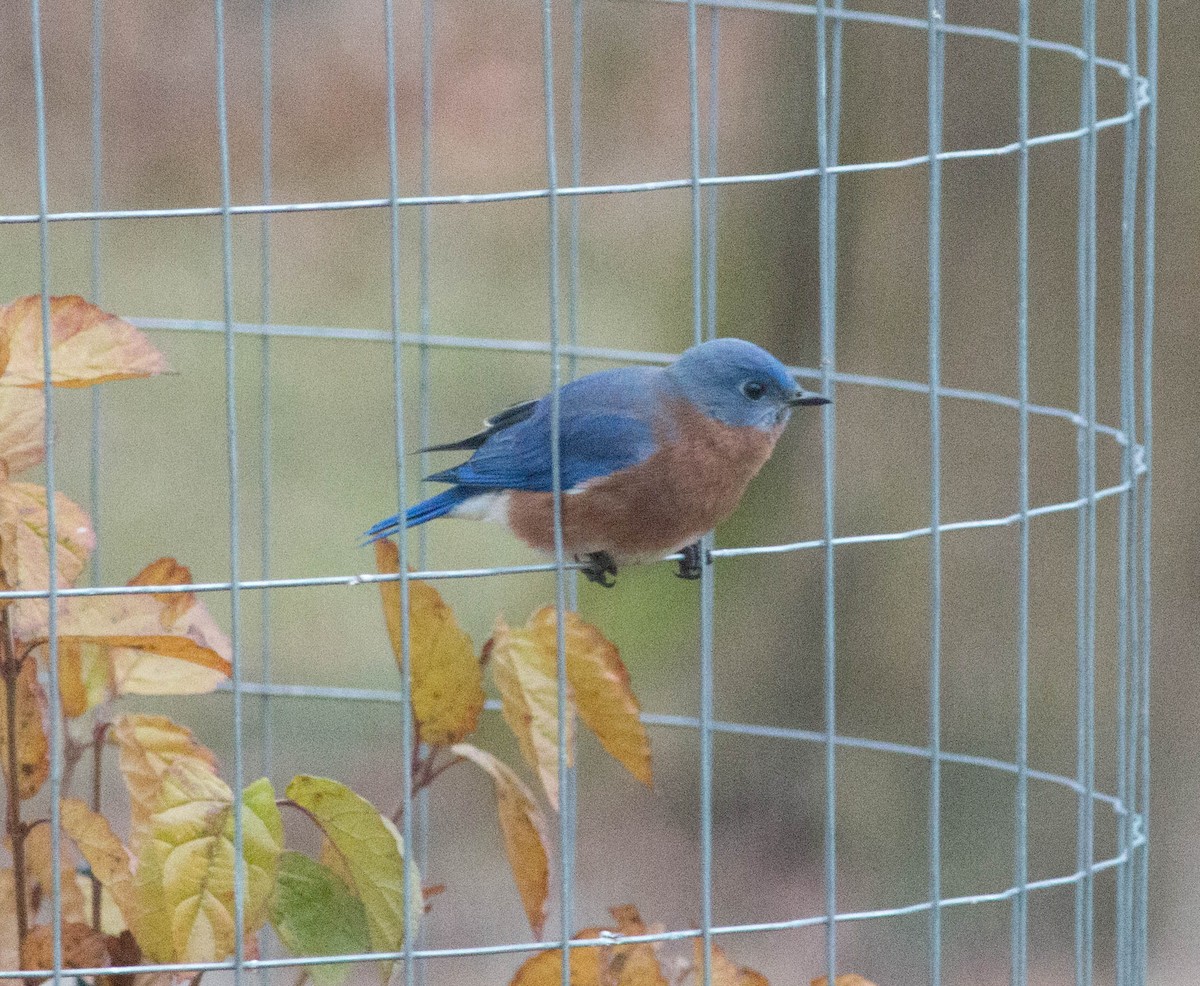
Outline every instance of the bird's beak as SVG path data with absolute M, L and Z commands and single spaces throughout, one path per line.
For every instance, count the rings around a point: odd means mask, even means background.
M 820 395 L 808 394 L 802 391 L 787 401 L 788 405 L 793 407 L 800 406 L 820 406 L 832 403 L 831 399 Z

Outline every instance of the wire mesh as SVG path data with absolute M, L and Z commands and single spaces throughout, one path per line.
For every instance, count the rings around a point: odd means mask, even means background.
M 944 915 L 956 908 L 1008 903 L 1011 982 L 1030 982 L 1030 895 L 1062 886 L 1074 894 L 1074 981 L 1084 986 L 1097 977 L 1097 875 L 1115 873 L 1112 980 L 1121 985 L 1146 981 L 1149 746 L 1151 366 L 1154 293 L 1154 196 L 1158 20 L 1155 0 L 1127 2 L 1121 60 L 1098 55 L 1096 3 L 1081 3 L 1079 44 L 1032 37 L 1029 0 L 1019 0 L 1016 31 L 951 23 L 943 0 L 928 0 L 924 18 L 846 9 L 840 0 L 807 4 L 757 0 L 653 0 L 686 9 L 689 172 L 685 177 L 585 185 L 582 158 L 583 57 L 588 4 L 570 4 L 569 185 L 560 183 L 557 4 L 540 4 L 546 179 L 536 187 L 469 193 L 433 192 L 435 4 L 420 3 L 421 131 L 419 192 L 405 195 L 398 148 L 397 31 L 393 0 L 382 0 L 379 13 L 386 101 L 378 108 L 387 137 L 388 189 L 384 197 L 280 203 L 272 191 L 272 0 L 262 3 L 261 200 L 233 201 L 225 3 L 213 0 L 220 200 L 216 205 L 113 209 L 104 207 L 102 1 L 91 6 L 91 208 L 56 211 L 50 199 L 41 5 L 30 0 L 38 209 L 0 216 L 0 225 L 37 227 L 42 310 L 47 487 L 55 491 L 56 406 L 51 380 L 51 225 L 90 223 L 90 294 L 99 302 L 103 283 L 102 226 L 124 220 L 216 219 L 221 226 L 222 321 L 131 317 L 144 330 L 223 335 L 229 579 L 179 586 L 101 585 L 99 552 L 92 558 L 93 586 L 0 592 L 0 600 L 47 599 L 50 624 L 46 677 L 51 709 L 60 709 L 56 623 L 60 598 L 122 593 L 223 593 L 230 601 L 236 927 L 242 927 L 246 901 L 241 800 L 248 752 L 243 737 L 247 696 L 259 696 L 262 770 L 273 765 L 272 698 L 383 703 L 399 707 L 402 764 L 412 762 L 414 743 L 407 640 L 397 690 L 296 685 L 277 681 L 272 661 L 273 594 L 290 589 L 368 585 L 394 577 L 360 573 L 276 577 L 272 549 L 272 342 L 300 338 L 391 344 L 399 509 L 405 509 L 412 427 L 405 414 L 406 367 L 417 360 L 421 445 L 429 444 L 435 395 L 429 355 L 439 349 L 545 354 L 552 394 L 587 360 L 662 364 L 672 355 L 580 344 L 581 202 L 585 197 L 680 190 L 689 196 L 691 333 L 696 343 L 717 336 L 718 190 L 816 180 L 818 193 L 820 368 L 794 368 L 832 397 L 863 387 L 925 396 L 931 457 L 927 525 L 841 535 L 837 510 L 837 400 L 822 412 L 822 534 L 817 538 L 719 548 L 707 537 L 699 589 L 698 714 L 645 713 L 647 725 L 698 734 L 699 903 L 696 926 L 640 935 L 576 939 L 578 825 L 574 769 L 567 761 L 567 673 L 562 613 L 579 597 L 562 538 L 557 395 L 551 405 L 556 544 L 552 563 L 431 570 L 423 529 L 414 547 L 400 535 L 401 627 L 408 628 L 407 582 L 554 573 L 558 628 L 559 922 L 551 940 L 441 946 L 406 939 L 401 952 L 328 957 L 329 964 L 396 958 L 406 983 L 417 982 L 434 959 L 559 949 L 566 984 L 570 950 L 627 941 L 701 941 L 703 986 L 713 983 L 712 947 L 718 937 L 823 927 L 825 971 L 831 982 L 841 970 L 837 929 L 850 923 L 923 915 L 928 921 L 928 982 L 942 982 Z M 823 758 L 823 911 L 767 921 L 722 924 L 714 913 L 714 741 L 719 736 L 760 737 L 821 746 Z M 822 561 L 822 729 L 814 730 L 721 720 L 715 712 L 714 623 L 718 567 L 732 558 L 819 551 Z M 927 377 L 918 381 L 847 372 L 837 366 L 840 177 L 913 168 L 927 170 Z M 855 546 L 911 541 L 929 544 L 928 738 L 923 746 L 839 734 L 837 561 Z M 949 386 L 942 379 L 942 169 L 951 162 L 1007 157 L 1017 160 L 1017 396 Z M 1012 760 L 953 752 L 942 747 L 942 548 L 946 535 L 994 528 L 1015 528 L 1018 537 L 1016 739 Z M 527 200 L 546 202 L 548 323 L 538 337 L 521 340 L 435 334 L 430 302 L 431 210 Z M 733 10 L 812 20 L 815 34 L 816 167 L 722 175 L 718 160 L 722 12 Z M 863 910 L 840 908 L 838 886 L 838 754 L 855 748 L 928 763 L 928 893 L 924 900 Z M 279 215 L 386 210 L 391 330 L 272 323 L 272 220 Z M 1078 145 L 1077 273 L 1078 407 L 1034 403 L 1030 384 L 1030 152 L 1064 142 Z M 1032 522 L 1059 514 L 1076 515 L 1076 740 L 1074 776 L 1033 768 L 1029 752 Z M 889 160 L 843 161 L 841 131 L 844 30 L 859 24 L 926 34 L 926 152 Z M 949 896 L 943 890 L 942 771 L 950 763 L 1014 776 L 1012 881 L 1000 889 Z M 1015 411 L 1018 422 L 1018 511 L 951 522 L 943 518 L 941 428 L 950 401 Z M 945 47 L 949 36 L 1014 46 L 1017 58 L 1017 140 L 961 150 L 944 147 Z M 1108 130 L 1122 138 L 1119 425 L 1101 423 L 1097 407 L 1098 139 Z M 260 578 L 245 579 L 240 561 L 243 454 L 239 448 L 238 335 L 260 339 Z M 1030 782 L 1060 786 L 1077 800 L 1074 872 L 1030 879 Z M 1097 709 L 1097 604 L 1102 566 L 1097 510 L 1107 500 L 1116 503 L 1116 704 L 1110 711 Z M 1078 126 L 1039 133 L 1031 132 L 1031 58 L 1033 53 L 1071 58 L 1080 69 Z M 1063 422 L 1077 434 L 1076 497 L 1034 504 L 1029 430 L 1035 419 Z M 22 973 L 61 981 L 64 971 L 60 860 L 63 721 L 54 714 L 50 783 L 53 883 L 53 968 Z M 259 321 L 235 318 L 235 218 L 259 216 Z M 250 957 L 241 934 L 229 961 L 70 970 L 72 974 L 229 971 L 239 984 L 247 971 L 310 966 L 313 958 Z M 403 844 L 428 852 L 427 798 L 402 771 Z M 89 495 L 97 530 L 102 513 L 104 415 L 100 389 L 93 390 Z M 259 681 L 250 680 L 241 626 L 246 592 L 258 592 L 262 630 Z M 1116 789 L 1106 794 L 1097 783 L 1097 716 L 1115 721 Z M 409 248 L 418 253 L 417 333 L 402 305 L 402 255 Z M 1102 117 L 1097 89 L 1101 73 L 1111 73 L 1123 88 L 1122 112 Z M 1119 481 L 1101 486 L 1097 459 L 1101 440 L 1120 453 Z M 1118 819 L 1113 852 L 1097 849 L 1096 812 L 1102 806 Z M 420 217 L 414 245 L 403 238 L 404 210 Z M 56 540 L 49 539 L 50 571 L 55 571 Z M 46 505 L 54 528 L 54 496 Z

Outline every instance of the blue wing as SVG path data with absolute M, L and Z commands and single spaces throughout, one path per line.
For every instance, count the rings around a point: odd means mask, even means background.
M 657 449 L 653 430 L 655 370 L 628 368 L 597 373 L 565 386 L 560 393 L 560 451 L 562 487 L 566 491 L 587 481 L 642 462 Z M 551 400 L 545 396 L 521 416 L 490 433 L 467 463 L 430 475 L 430 480 L 486 489 L 512 489 L 544 492 L 552 489 L 551 456 Z

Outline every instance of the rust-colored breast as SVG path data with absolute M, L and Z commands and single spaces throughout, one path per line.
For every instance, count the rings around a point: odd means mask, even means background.
M 647 461 L 585 484 L 585 488 L 562 497 L 564 548 L 569 555 L 604 551 L 624 560 L 661 557 L 697 540 L 732 513 L 749 483 L 769 457 L 783 427 L 767 432 L 754 428 L 731 427 L 711 419 L 685 400 L 674 401 L 663 417 L 672 426 L 661 430 L 671 435 Z M 509 502 L 508 524 L 517 536 L 538 551 L 553 552 L 553 506 L 551 493 L 514 491 Z

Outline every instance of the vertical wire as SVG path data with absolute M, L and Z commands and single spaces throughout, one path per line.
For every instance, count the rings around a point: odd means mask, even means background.
M 1028 939 L 1029 801 L 1028 797 L 1029 743 L 1030 550 L 1029 333 L 1029 223 L 1030 201 L 1030 54 L 1029 50 L 1030 0 L 1019 0 L 1018 90 L 1018 199 L 1017 230 L 1018 300 L 1019 484 L 1019 547 L 1017 712 L 1014 873 L 1014 883 L 1017 888 L 1011 919 L 1011 983 L 1015 986 L 1025 986 L 1028 981 Z
M 836 588 L 834 540 L 836 529 L 835 503 L 836 469 L 836 421 L 833 403 L 824 407 L 822 418 L 823 521 L 824 691 L 824 775 L 825 797 L 824 837 L 825 929 L 825 961 L 827 981 L 833 983 L 837 976 L 837 852 L 836 829 L 837 789 L 836 728 Z M 833 66 L 829 65 L 828 46 L 827 3 L 823 0 L 817 4 L 816 32 L 817 80 L 816 133 L 819 175 L 819 223 L 820 317 L 822 394 L 835 398 L 836 338 L 836 213 L 837 177 L 827 169 L 837 161 L 840 112 L 841 19 L 836 17 L 832 28 Z M 836 0 L 835 9 L 840 13 L 842 0 Z
M 422 87 L 420 185 L 422 197 L 430 195 L 432 188 L 433 81 L 434 18 L 433 0 L 421 0 L 421 73 Z M 430 206 L 424 204 L 419 207 L 418 279 L 419 332 L 422 339 L 427 339 L 432 329 L 432 305 L 430 281 L 431 265 L 431 223 Z M 431 351 L 427 344 L 419 346 L 419 420 L 420 448 L 431 445 L 432 415 Z M 429 789 L 424 787 L 417 795 L 416 818 L 416 845 L 412 847 L 420 873 L 426 873 L 429 859 Z M 423 569 L 428 568 L 428 532 L 423 524 L 418 529 L 418 566 Z M 419 457 L 419 470 L 422 477 L 429 473 L 429 453 L 422 452 Z M 417 946 L 424 947 L 427 931 L 426 923 L 422 922 L 418 929 Z M 422 984 L 425 980 L 425 963 L 416 970 L 416 980 Z
M 712 986 L 713 875 L 713 743 L 714 665 L 713 614 L 715 603 L 714 571 L 709 561 L 713 540 L 710 532 L 701 541 L 700 628 L 699 646 L 700 680 L 699 698 L 700 846 L 702 977 L 702 986 Z M 689 102 L 689 146 L 692 259 L 692 314 L 694 342 L 698 344 L 704 339 L 704 286 L 701 166 L 697 0 L 687 0 L 687 39 Z
M 543 0 L 542 12 L 543 83 L 546 165 L 547 171 L 548 279 L 551 397 L 551 464 L 555 571 L 557 710 L 557 778 L 560 797 L 559 826 L 560 856 L 560 941 L 561 979 L 563 986 L 570 986 L 569 956 L 574 897 L 575 819 L 563 795 L 569 797 L 570 773 L 568 758 L 568 717 L 565 618 L 567 594 L 562 522 L 561 429 L 561 396 L 559 390 L 562 378 L 559 299 L 559 222 L 553 51 L 553 0 Z
M 392 336 L 393 392 L 395 408 L 395 438 L 398 514 L 403 522 L 407 504 L 406 484 L 405 443 L 401 291 L 401 255 L 397 113 L 397 74 L 393 0 L 384 0 L 385 66 L 388 166 L 389 224 L 389 311 Z M 415 979 L 413 952 L 414 946 L 409 920 L 413 912 L 412 889 L 409 872 L 414 840 L 412 769 L 414 757 L 413 713 L 411 701 L 401 702 L 401 772 L 402 816 L 401 832 L 404 849 L 404 873 L 402 896 L 405 931 L 402 946 L 405 985 L 413 986 Z M 397 536 L 401 634 L 400 679 L 401 694 L 411 697 L 411 658 L 408 562 L 409 548 L 406 528 L 402 522 Z
M 1127 0 L 1125 57 L 1129 73 L 1126 86 L 1126 107 L 1131 116 L 1125 127 L 1122 192 L 1120 377 L 1121 428 L 1127 438 L 1122 448 L 1122 475 L 1129 489 L 1119 496 L 1118 533 L 1116 751 L 1117 797 L 1125 810 L 1117 818 L 1117 854 L 1128 853 L 1133 809 L 1130 797 L 1134 759 L 1130 751 L 1130 697 L 1136 696 L 1137 684 L 1129 680 L 1131 637 L 1136 627 L 1136 596 L 1130 593 L 1131 560 L 1130 539 L 1136 525 L 1136 477 L 1134 467 L 1134 448 L 1136 439 L 1135 398 L 1135 274 L 1138 150 L 1141 120 L 1137 111 L 1137 24 L 1135 0 Z M 1118 986 L 1125 986 L 1131 980 L 1132 862 L 1127 859 L 1116 871 L 1116 979 Z
M 1146 470 L 1141 485 L 1140 562 L 1139 581 L 1141 629 L 1139 655 L 1140 706 L 1137 710 L 1137 753 L 1139 764 L 1137 802 L 1144 843 L 1139 855 L 1135 938 L 1138 949 L 1135 980 L 1139 985 L 1146 982 L 1148 957 L 1149 847 L 1150 825 L 1150 749 L 1151 587 L 1151 512 L 1153 427 L 1153 376 L 1152 371 L 1155 271 L 1156 184 L 1158 95 L 1158 0 L 1146 0 L 1146 74 L 1149 99 L 1145 129 L 1144 215 L 1142 257 L 1142 326 L 1141 405 L 1143 454 Z
M 60 810 L 64 765 L 64 734 L 59 683 L 56 475 L 55 460 L 55 397 L 53 389 L 51 331 L 47 124 L 44 68 L 42 54 L 42 30 L 39 0 L 31 0 L 31 35 L 36 124 L 41 330 L 43 370 L 44 432 L 48 549 L 48 664 L 47 671 L 48 715 L 51 727 L 50 750 L 50 801 L 52 908 L 52 981 L 55 986 L 61 985 L 63 967 L 62 863 L 61 856 L 62 835 Z M 10 791 L 9 797 L 18 797 L 17 791 Z
M 708 119 L 707 124 L 707 174 L 714 178 L 718 173 L 720 89 L 720 40 L 721 10 L 714 5 L 710 10 Z M 716 339 L 718 328 L 717 296 L 718 292 L 717 269 L 718 229 L 718 188 L 714 185 L 708 188 L 705 202 L 706 240 L 705 301 L 706 305 L 704 334 L 707 339 Z
M 234 914 L 235 942 L 233 980 L 235 986 L 240 986 L 244 970 L 245 952 L 244 928 L 246 869 L 244 855 L 243 797 L 244 777 L 242 662 L 240 573 L 239 462 L 235 366 L 233 267 L 232 203 L 226 68 L 226 43 L 224 0 L 214 0 L 216 91 L 221 198 L 222 288 L 224 324 L 224 347 L 229 495 L 229 543 L 233 725 Z
M 941 216 L 942 168 L 939 156 L 942 148 L 942 119 L 944 100 L 944 32 L 945 0 L 928 0 L 928 126 L 929 180 L 928 277 L 929 311 L 928 348 L 930 394 L 931 504 L 930 571 L 931 606 L 930 653 L 930 788 L 929 792 L 930 900 L 929 970 L 931 986 L 941 986 L 942 934 L 941 896 L 941 627 L 942 593 L 941 498 L 941 422 L 940 399 L 941 373 L 940 333 L 941 307 Z
M 1081 89 L 1081 128 L 1085 130 L 1080 146 L 1078 253 L 1077 288 L 1079 292 L 1079 372 L 1080 410 L 1085 422 L 1079 458 L 1079 487 L 1083 507 L 1080 513 L 1077 606 L 1078 687 L 1077 772 L 1081 787 L 1078 822 L 1077 869 L 1083 874 L 1076 891 L 1076 986 L 1091 986 L 1094 970 L 1094 863 L 1095 705 L 1096 485 L 1095 443 L 1096 325 L 1096 12 L 1093 0 L 1084 4 L 1082 29 L 1085 63 Z
M 271 563 L 272 435 L 271 337 L 264 332 L 260 340 L 260 394 L 261 404 L 260 437 L 261 460 L 260 467 L 260 570 L 262 580 L 270 577 Z M 262 0 L 261 31 L 261 177 L 262 203 L 272 202 L 272 66 L 273 57 L 272 44 L 273 0 Z M 270 213 L 261 216 L 260 237 L 260 323 L 265 326 L 271 320 L 271 260 Z M 261 672 L 264 685 L 273 682 L 272 651 L 272 591 L 262 591 L 260 600 L 261 638 Z M 267 777 L 272 773 L 274 741 L 269 689 L 263 689 L 260 701 L 260 715 L 262 770 Z
M 568 219 L 567 337 L 571 348 L 567 363 L 567 379 L 574 380 L 578 373 L 579 313 L 581 246 L 581 203 L 577 194 L 569 198 Z M 577 189 L 582 183 L 582 126 L 584 0 L 574 0 L 572 12 L 572 46 L 570 100 L 571 166 L 571 185 Z M 573 609 L 578 609 L 578 576 L 574 572 L 568 582 L 568 605 Z M 568 792 L 570 809 L 574 812 L 575 774 L 572 770 Z
M 93 211 L 100 211 L 102 204 L 102 51 L 103 30 L 102 0 L 92 0 L 91 37 L 91 195 Z M 89 562 L 92 585 L 99 584 L 101 568 L 100 508 L 101 459 L 100 438 L 102 427 L 102 387 L 93 385 L 90 389 L 90 413 L 89 503 L 95 543 Z M 98 307 L 101 303 L 102 276 L 101 259 L 101 220 L 93 220 L 91 224 L 90 261 L 90 301 Z

